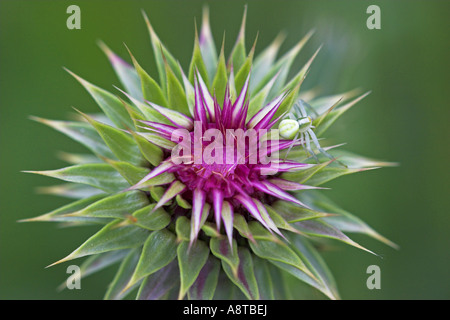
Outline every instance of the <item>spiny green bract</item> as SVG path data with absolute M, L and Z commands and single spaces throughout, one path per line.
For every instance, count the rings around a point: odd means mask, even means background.
M 84 145 L 94 155 L 65 153 L 60 156 L 71 165 L 61 169 L 31 172 L 62 180 L 66 183 L 52 187 L 40 188 L 42 192 L 76 199 L 65 206 L 27 221 L 55 221 L 68 226 L 99 225 L 100 229 L 70 254 L 54 264 L 88 256 L 80 266 L 83 278 L 113 264 L 120 264 L 116 275 L 106 292 L 105 299 L 120 299 L 135 291 L 137 299 L 241 299 L 286 299 L 291 297 L 288 283 L 303 282 L 315 288 L 331 299 L 339 298 L 335 282 L 315 246 L 327 237 L 370 252 L 349 238 L 344 232 L 364 233 L 394 247 L 393 243 L 381 236 L 366 224 L 325 197 L 317 187 L 337 177 L 391 164 L 381 162 L 329 147 L 340 163 L 325 158 L 319 152 L 317 164 L 301 144 L 296 146 L 285 156 L 290 163 L 305 164 L 300 170 L 286 170 L 267 181 L 262 177 L 256 177 L 255 183 L 266 196 L 261 196 L 237 194 L 226 199 L 220 190 L 215 190 L 213 203 L 201 189 L 192 190 L 180 180 L 180 173 L 169 168 L 168 156 L 175 143 L 156 130 L 150 132 L 142 123 L 151 123 L 153 127 L 168 128 L 175 123 L 181 126 L 193 116 L 208 118 L 199 105 L 211 106 L 215 103 L 233 103 L 240 97 L 246 98 L 247 104 L 241 103 L 244 117 L 240 123 L 254 124 L 257 119 L 277 119 L 290 111 L 300 99 L 308 99 L 315 135 L 322 137 L 330 125 L 366 94 L 356 97 L 355 91 L 327 97 L 315 97 L 312 92 L 300 94 L 300 87 L 317 52 L 292 79 L 287 78 L 295 57 L 313 33 L 308 34 L 283 56 L 277 58 L 282 39 L 280 35 L 264 50 L 255 56 L 256 42 L 248 53 L 245 47 L 245 14 L 237 40 L 229 56 L 225 59 L 224 44 L 218 54 L 209 27 L 208 11 L 204 10 L 200 37 L 196 34 L 192 59 L 186 72 L 162 43 L 144 13 L 153 47 L 159 79 L 153 79 L 130 53 L 132 64 L 125 62 L 104 44 L 100 44 L 125 89 L 112 93 L 96 86 L 69 71 L 89 93 L 101 109 L 102 114 L 88 115 L 81 112 L 78 121 L 58 121 L 32 117 Z M 276 108 L 264 111 L 270 101 L 278 101 Z M 209 108 L 209 122 L 214 117 Z

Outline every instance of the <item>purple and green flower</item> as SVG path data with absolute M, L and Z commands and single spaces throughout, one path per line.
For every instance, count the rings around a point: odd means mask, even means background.
M 392 243 L 355 216 L 335 204 L 326 197 L 322 185 L 335 178 L 391 164 L 340 150 L 341 145 L 327 146 L 326 131 L 341 115 L 367 95 L 351 92 L 318 98 L 313 91 L 299 92 L 318 50 L 293 77 L 289 79 L 291 64 L 312 35 L 311 31 L 285 54 L 277 56 L 284 37 L 278 36 L 267 48 L 256 54 L 256 41 L 248 53 L 245 44 L 245 14 L 235 45 L 226 59 L 223 42 L 218 54 L 209 25 L 209 13 L 205 8 L 200 35 L 195 37 L 192 61 L 185 70 L 159 39 L 146 15 L 144 17 L 150 33 L 159 79 L 155 79 L 141 67 L 129 50 L 131 63 L 126 62 L 104 44 L 99 44 L 110 61 L 123 87 L 112 93 L 96 86 L 70 71 L 97 103 L 102 112 L 98 114 L 86 114 L 79 111 L 76 119 L 71 121 L 50 120 L 32 117 L 84 145 L 92 154 L 64 153 L 60 156 L 70 164 L 63 169 L 31 172 L 63 180 L 63 184 L 42 188 L 41 192 L 67 197 L 75 200 L 62 207 L 26 221 L 54 221 L 69 226 L 99 225 L 99 230 L 71 253 L 54 264 L 87 257 L 81 264 L 83 277 L 114 264 L 119 264 L 118 270 L 105 295 L 105 299 L 121 299 L 135 291 L 136 299 L 287 299 L 286 281 L 305 282 L 332 299 L 340 298 L 335 282 L 317 249 L 323 241 L 337 240 L 366 251 L 371 252 L 349 238 L 345 233 L 363 233 L 394 247 Z M 307 108 L 302 119 L 291 119 L 280 126 L 304 101 Z M 309 137 L 313 138 L 315 145 L 310 145 Z

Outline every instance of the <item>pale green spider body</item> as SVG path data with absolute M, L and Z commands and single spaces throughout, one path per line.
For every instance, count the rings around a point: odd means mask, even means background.
M 297 120 L 289 119 L 285 119 L 281 121 L 279 126 L 280 136 L 284 138 L 289 140 L 293 140 L 298 133 L 300 129 L 300 126 Z
M 291 140 L 296 140 L 299 136 L 304 146 L 306 153 L 311 155 L 318 162 L 318 158 L 311 148 L 311 139 L 318 150 L 327 157 L 331 159 L 335 158 L 329 154 L 321 147 L 317 138 L 313 130 L 314 126 L 312 125 L 313 121 L 311 117 L 307 115 L 305 108 L 306 101 L 300 100 L 293 107 L 293 111 L 288 114 L 289 119 L 283 119 L 280 123 L 279 128 L 280 132 L 280 136 L 286 139 Z M 292 144 L 286 154 L 286 158 L 290 151 L 294 144 Z

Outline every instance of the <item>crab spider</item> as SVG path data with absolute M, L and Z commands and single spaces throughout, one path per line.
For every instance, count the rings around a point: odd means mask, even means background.
M 304 144 L 306 153 L 312 155 L 317 162 L 319 162 L 317 156 L 311 148 L 311 139 L 316 147 L 322 154 L 331 159 L 336 159 L 325 151 L 320 145 L 316 135 L 312 129 L 315 127 L 312 124 L 313 120 L 306 112 L 305 105 L 314 111 L 306 102 L 300 99 L 293 107 L 293 111 L 288 114 L 289 119 L 285 119 L 280 122 L 279 128 L 281 137 L 290 140 L 297 140 L 299 135 Z M 294 145 L 293 143 L 289 148 L 286 154 L 286 157 Z

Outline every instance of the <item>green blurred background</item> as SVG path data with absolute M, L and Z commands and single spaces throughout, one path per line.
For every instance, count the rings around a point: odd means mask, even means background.
M 120 85 L 104 55 L 95 43 L 100 39 L 129 61 L 123 42 L 130 48 L 140 63 L 155 77 L 156 73 L 150 42 L 141 11 L 146 10 L 160 38 L 186 68 L 192 52 L 195 17 L 200 25 L 202 6 L 207 2 L 209 6 L 213 33 L 218 47 L 226 29 L 226 51 L 230 50 L 237 34 L 245 3 L 248 7 L 246 40 L 249 48 L 259 30 L 257 50 L 261 50 L 283 29 L 288 36 L 280 51 L 285 51 L 312 28 L 317 31 L 295 62 L 294 71 L 301 67 L 320 44 L 324 45 L 302 89 L 320 87 L 322 94 L 340 93 L 355 88 L 373 92 L 335 124 L 326 136 L 334 136 L 337 142 L 347 142 L 347 149 L 368 156 L 401 163 L 399 167 L 381 169 L 341 178 L 327 185 L 333 189 L 326 193 L 343 207 L 360 217 L 381 233 L 400 245 L 397 251 L 366 237 L 354 235 L 353 239 L 384 257 L 380 258 L 338 243 L 324 256 L 336 278 L 343 299 L 450 299 L 449 174 L 449 103 L 450 1 L 255 1 L 14 1 L 0 1 L 0 139 L 1 143 L 0 200 L 0 299 L 101 299 L 117 266 L 82 280 L 82 289 L 59 292 L 55 288 L 67 278 L 66 264 L 47 269 L 43 268 L 69 253 L 94 232 L 95 228 L 60 228 L 51 223 L 17 223 L 17 220 L 42 214 L 64 204 L 68 200 L 35 193 L 35 187 L 56 184 L 53 179 L 25 174 L 19 171 L 54 169 L 67 165 L 55 156 L 57 151 L 85 152 L 82 147 L 49 128 L 28 119 L 30 114 L 52 119 L 68 118 L 73 106 L 85 112 L 98 111 L 97 106 L 81 86 L 63 70 L 64 66 L 102 87 L 113 91 L 112 85 Z M 81 30 L 68 30 L 66 8 L 73 3 L 81 7 Z M 381 267 L 381 290 L 368 290 L 366 268 L 373 263 Z M 366 9 L 372 3 L 381 7 L 381 30 L 368 30 Z

